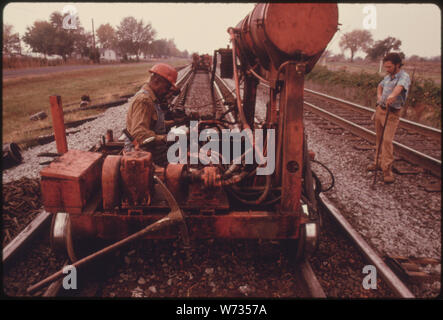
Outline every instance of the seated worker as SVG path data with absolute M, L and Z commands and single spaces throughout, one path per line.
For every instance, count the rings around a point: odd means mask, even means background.
M 152 74 L 148 83 L 144 84 L 139 92 L 133 98 L 126 117 L 126 128 L 129 133 L 136 141 L 135 145 L 141 146 L 141 148 L 152 153 L 153 157 L 154 163 L 160 166 L 167 166 L 167 127 L 173 125 L 175 121 L 165 121 L 165 108 L 160 105 L 173 93 L 179 91 L 175 85 L 178 73 L 172 66 L 164 63 L 158 63 L 148 71 Z M 151 142 L 146 144 L 146 140 Z

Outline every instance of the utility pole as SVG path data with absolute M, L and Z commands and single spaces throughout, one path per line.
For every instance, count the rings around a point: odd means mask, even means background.
M 99 63 L 100 62 L 100 58 L 98 54 L 97 56 L 97 52 L 95 42 L 95 36 L 94 23 L 92 18 L 91 21 L 92 19 L 92 24 L 93 40 L 93 50 L 94 64 L 95 62 Z
M 19 56 L 22 56 L 21 43 L 20 37 L 19 33 L 17 33 L 18 41 L 18 50 Z
M 92 25 L 93 39 L 93 43 L 94 51 L 96 47 L 95 44 L 95 38 L 94 25 L 93 18 L 92 21 Z

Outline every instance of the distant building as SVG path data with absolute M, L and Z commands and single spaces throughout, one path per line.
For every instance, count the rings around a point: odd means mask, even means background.
M 28 56 L 36 58 L 45 58 L 48 60 L 53 60 L 62 59 L 62 57 L 58 55 L 46 55 L 46 58 L 45 56 L 45 55 L 41 53 L 29 52 L 28 51 L 27 56 Z
M 119 61 L 121 57 L 120 56 L 115 50 L 111 49 L 101 49 L 99 50 L 100 54 L 100 58 L 101 60 L 110 61 Z

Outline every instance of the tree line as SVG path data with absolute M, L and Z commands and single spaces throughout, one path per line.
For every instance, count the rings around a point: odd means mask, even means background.
M 384 57 L 387 54 L 391 52 L 397 52 L 403 60 L 405 59 L 405 55 L 400 48 L 403 41 L 390 36 L 382 40 L 374 41 L 371 33 L 367 30 L 361 30 L 357 29 L 342 35 L 340 39 L 339 46 L 343 52 L 349 49 L 350 55 L 350 61 L 353 62 L 355 54 L 360 51 L 366 53 L 365 59 L 372 61 L 378 61 Z M 413 55 L 409 59 L 421 59 L 417 55 Z
M 173 39 L 155 39 L 157 32 L 149 22 L 145 23 L 142 19 L 138 20 L 133 17 L 125 17 L 115 29 L 109 23 L 100 25 L 97 29 L 95 35 L 85 30 L 81 25 L 78 15 L 70 17 L 76 20 L 69 23 L 76 28 L 64 28 L 63 22 L 68 14 L 62 14 L 57 11 L 51 14 L 48 21 L 35 21 L 32 25 L 27 27 L 25 34 L 20 38 L 18 33 L 14 33 L 12 25 L 4 24 L 3 29 L 3 55 L 10 55 L 21 54 L 21 40 L 28 45 L 33 52 L 43 54 L 45 58 L 49 55 L 58 55 L 65 61 L 71 56 L 75 54 L 79 55 L 83 58 L 89 58 L 97 63 L 100 59 L 99 48 L 114 50 L 124 61 L 133 56 L 138 61 L 141 55 L 147 56 L 160 57 L 170 56 L 188 58 L 189 54 L 187 50 L 181 51 L 176 47 Z

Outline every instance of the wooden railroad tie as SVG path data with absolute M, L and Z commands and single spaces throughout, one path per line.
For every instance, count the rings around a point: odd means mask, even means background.
M 434 281 L 440 279 L 440 274 L 430 272 L 422 269 L 428 265 L 436 265 L 441 264 L 439 260 L 433 258 L 419 257 L 391 256 L 385 256 L 384 258 L 391 267 L 392 267 L 394 272 L 395 272 L 405 279 L 412 281 Z

